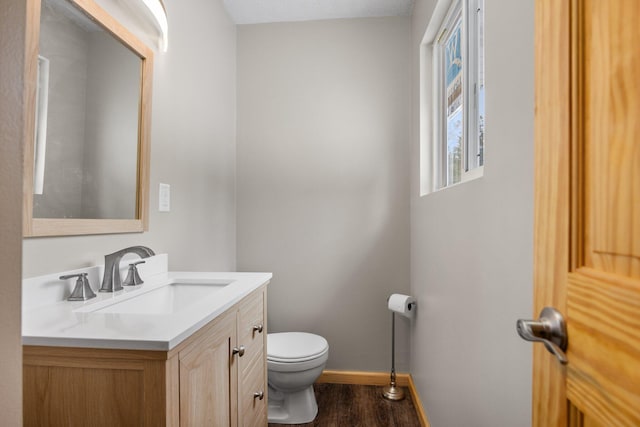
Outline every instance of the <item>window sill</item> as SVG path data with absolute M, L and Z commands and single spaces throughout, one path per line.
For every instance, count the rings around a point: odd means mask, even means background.
M 482 178 L 484 174 L 484 166 L 481 166 L 463 174 L 460 181 L 454 184 L 449 184 L 451 185 L 441 187 L 425 193 L 421 194 L 421 197 L 428 196 L 428 195 L 440 192 L 444 190 L 456 187 L 474 180 Z

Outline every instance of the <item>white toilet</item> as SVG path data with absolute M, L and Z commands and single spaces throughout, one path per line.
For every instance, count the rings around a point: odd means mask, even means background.
M 268 423 L 287 424 L 299 424 L 311 422 L 315 419 L 318 409 L 312 385 L 322 372 L 328 358 L 328 343 L 325 338 L 314 334 L 300 332 L 268 333 L 267 342 L 267 360 L 269 393 L 268 398 Z

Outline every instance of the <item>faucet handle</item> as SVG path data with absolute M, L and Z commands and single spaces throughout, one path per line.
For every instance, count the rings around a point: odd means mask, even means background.
M 129 268 L 127 276 L 122 283 L 123 286 L 134 286 L 139 285 L 144 283 L 139 274 L 137 270 L 137 264 L 145 263 L 144 259 L 136 262 L 129 264 Z
M 66 280 L 72 278 L 77 278 L 76 284 L 74 289 L 71 294 L 68 298 L 69 301 L 85 301 L 92 298 L 97 297 L 93 291 L 90 286 L 88 278 L 88 273 L 77 273 L 79 274 L 64 275 L 59 277 L 60 280 Z

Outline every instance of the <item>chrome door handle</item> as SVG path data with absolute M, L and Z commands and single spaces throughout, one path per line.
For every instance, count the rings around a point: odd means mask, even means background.
M 255 400 L 256 399 L 263 400 L 264 398 L 264 392 L 262 391 L 257 391 L 259 392 L 254 392 L 253 396 Z
M 243 345 L 238 346 L 240 347 L 235 347 L 232 349 L 232 353 L 233 355 L 238 354 L 241 358 L 245 353 L 245 346 Z
M 258 324 L 253 326 L 253 331 L 260 333 L 262 333 L 263 329 L 263 324 Z
M 525 340 L 535 342 L 542 342 L 550 353 L 551 351 L 562 364 L 566 364 L 567 360 L 565 352 L 567 348 L 568 338 L 567 340 L 566 324 L 561 313 L 552 307 L 545 307 L 541 312 L 538 320 L 529 320 L 519 319 L 516 326 L 518 334 Z

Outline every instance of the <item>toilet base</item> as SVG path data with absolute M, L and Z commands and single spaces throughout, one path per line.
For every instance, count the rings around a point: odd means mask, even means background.
M 276 390 L 269 386 L 268 405 L 268 422 L 279 424 L 302 424 L 312 422 L 316 417 L 318 410 L 317 404 L 312 385 L 300 391 L 291 393 L 285 393 Z

